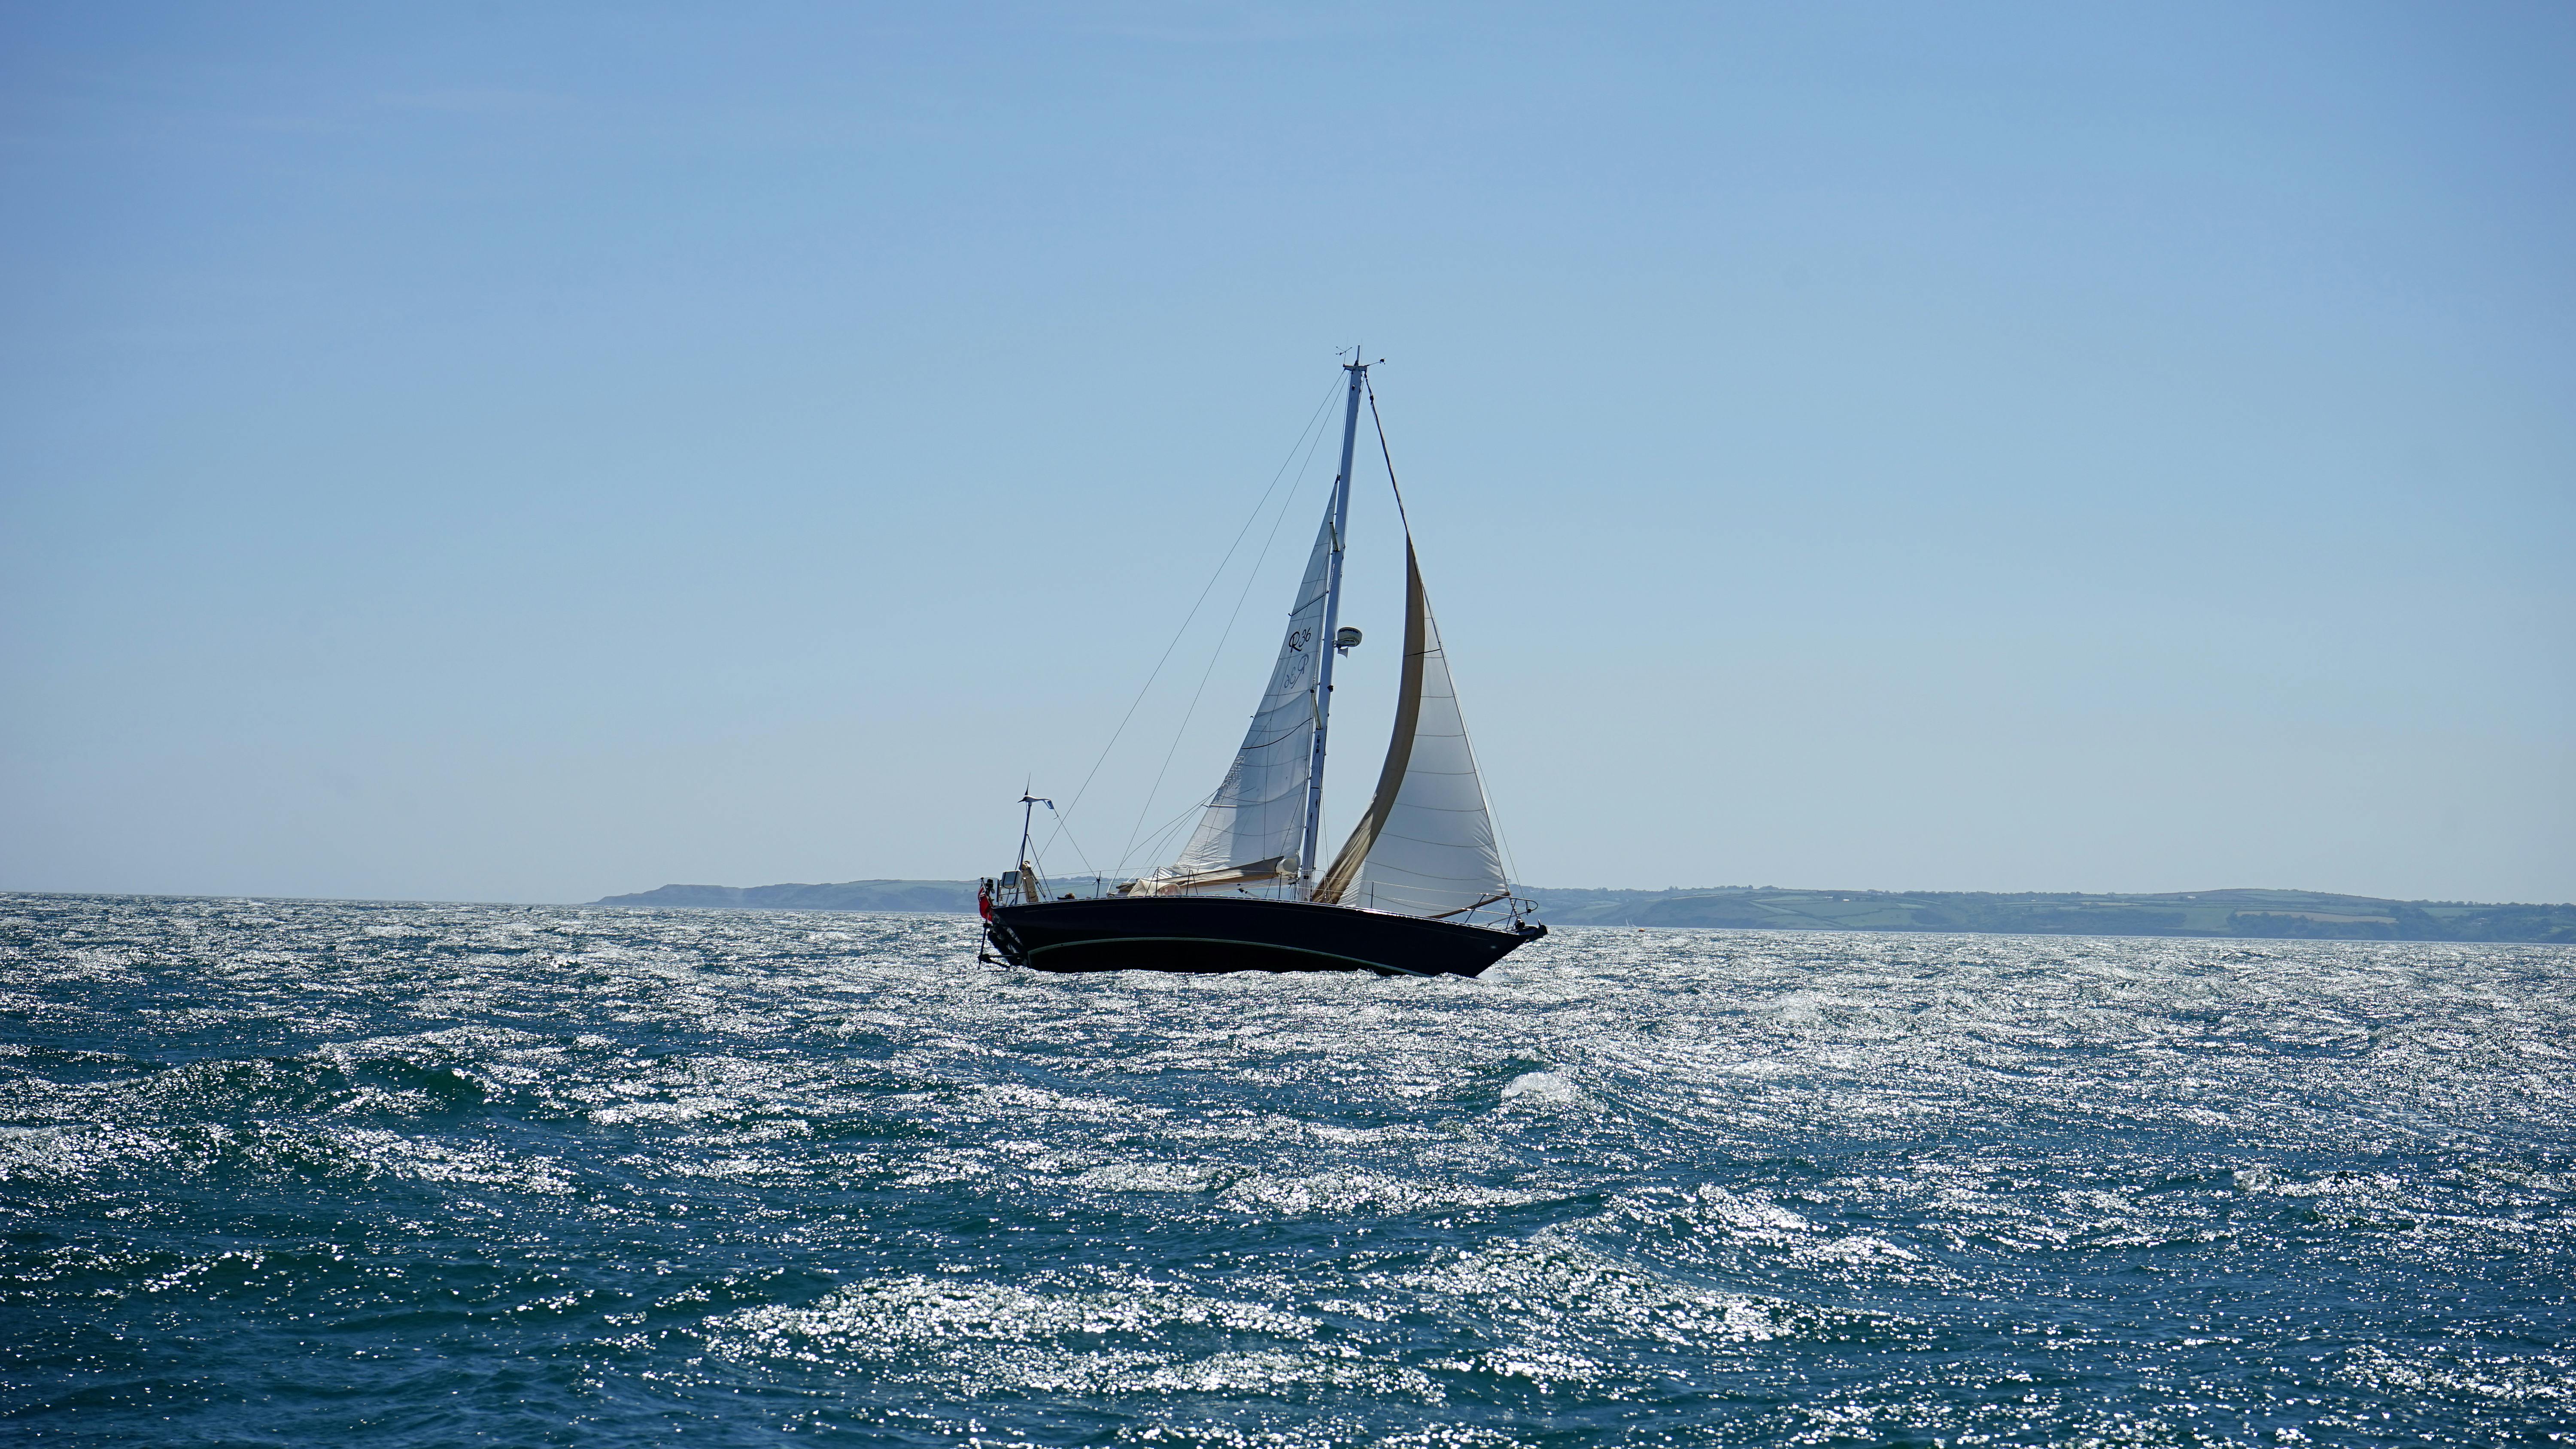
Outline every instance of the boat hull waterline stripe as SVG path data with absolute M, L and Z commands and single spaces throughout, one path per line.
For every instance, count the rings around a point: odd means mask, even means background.
M 1028 949 L 1032 959 L 1063 950 L 1143 944 L 1184 944 L 1240 947 L 1247 943 L 1223 938 L 1179 936 L 1095 938 L 1072 942 L 1060 942 Z M 1359 968 L 1425 978 L 1453 973 L 1430 972 L 1297 946 L 1266 944 L 1261 949 L 1321 958 Z

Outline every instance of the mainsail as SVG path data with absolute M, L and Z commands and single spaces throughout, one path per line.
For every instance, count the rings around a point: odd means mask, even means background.
M 1227 774 L 1177 862 L 1140 884 L 1147 889 L 1230 884 L 1294 873 L 1304 825 L 1315 728 L 1318 660 L 1327 646 L 1322 636 L 1327 605 L 1327 570 L 1333 544 L 1334 515 L 1328 508 L 1303 577 L 1266 693 Z
M 1419 916 L 1453 915 L 1509 895 L 1494 832 L 1437 628 L 1408 535 L 1404 655 L 1393 736 L 1371 803 L 1311 897 L 1318 902 L 1348 904 Z

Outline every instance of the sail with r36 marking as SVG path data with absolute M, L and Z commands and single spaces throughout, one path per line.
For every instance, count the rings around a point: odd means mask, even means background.
M 1408 535 L 1405 643 L 1395 725 L 1373 799 L 1343 849 L 1317 886 L 1313 899 L 1417 916 L 1453 915 L 1509 896 L 1492 821 L 1412 544 Z
M 1200 884 L 1229 886 L 1296 872 L 1289 860 L 1297 854 L 1304 826 L 1316 723 L 1315 690 L 1327 600 L 1327 574 L 1335 521 L 1328 507 L 1297 594 L 1270 681 L 1233 762 L 1177 862 L 1144 883 L 1148 889 Z

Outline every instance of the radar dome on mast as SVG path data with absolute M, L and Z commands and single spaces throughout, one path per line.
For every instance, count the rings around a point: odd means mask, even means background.
M 1363 638 L 1362 631 L 1355 627 L 1344 626 L 1338 629 L 1334 639 L 1334 648 L 1341 653 L 1345 653 L 1362 642 Z

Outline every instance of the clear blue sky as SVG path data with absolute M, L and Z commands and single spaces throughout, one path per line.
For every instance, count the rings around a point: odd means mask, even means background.
M 2143 890 L 2269 885 L 2476 899 L 2576 899 L 2576 9 L 2560 5 L 851 6 L 7 6 L 0 14 L 0 888 L 564 900 L 659 884 L 974 875 L 1006 866 L 1023 779 L 1067 800 L 1355 340 L 1367 343 L 1466 705 L 1523 878 L 1540 884 Z M 1161 816 L 1213 784 L 1267 664 L 1294 559 L 1271 558 L 1155 800 Z M 1335 814 L 1373 777 L 1396 630 L 1381 504 L 1360 539 Z M 1074 821 L 1090 857 L 1115 857 L 1209 655 L 1192 633 Z M 1303 547 L 1313 477 L 1277 554 Z

